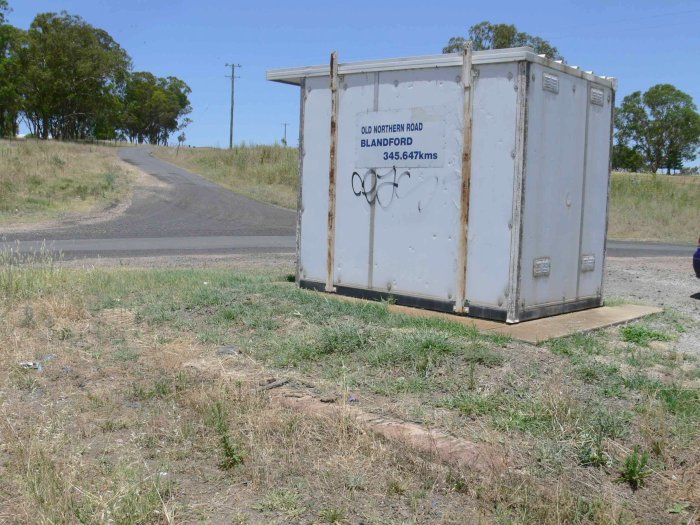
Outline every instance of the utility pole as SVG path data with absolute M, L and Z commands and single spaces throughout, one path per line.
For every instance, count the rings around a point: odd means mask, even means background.
M 238 68 L 243 67 L 239 64 L 228 64 L 227 62 L 226 67 L 231 67 L 231 97 L 230 120 L 230 130 L 229 149 L 233 149 L 233 140 L 234 118 L 234 103 L 235 81 L 235 68 L 238 67 Z
M 287 146 L 287 126 L 290 124 L 285 122 L 281 124 L 284 126 L 284 135 L 283 142 L 284 146 Z

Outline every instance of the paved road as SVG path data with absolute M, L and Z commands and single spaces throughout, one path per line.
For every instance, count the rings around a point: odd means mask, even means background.
M 697 247 L 693 245 L 683 245 L 649 242 L 617 241 L 610 240 L 608 243 L 607 255 L 615 257 L 645 257 L 668 256 L 684 256 L 691 257 Z
M 295 250 L 295 230 L 296 212 L 258 202 L 234 193 L 185 170 L 155 158 L 144 147 L 120 150 L 120 157 L 156 178 L 163 184 L 159 186 L 137 187 L 130 206 L 124 213 L 108 221 L 90 224 L 67 224 L 60 227 L 3 236 L 0 248 L 19 244 L 22 250 L 35 250 L 44 243 L 48 249 L 63 252 L 64 258 L 71 258 L 100 255 L 104 257 L 195 253 L 290 252 Z
M 153 157 L 144 147 L 120 150 L 121 158 L 148 173 L 163 183 L 160 187 L 150 186 L 137 188 L 129 208 L 122 214 L 111 220 L 90 224 L 65 224 L 61 227 L 2 236 L 0 250 L 11 245 L 29 251 L 37 250 L 44 244 L 50 250 L 61 251 L 66 259 L 98 256 L 111 257 L 169 254 L 181 254 L 294 252 L 296 212 L 254 201 L 236 194 L 187 171 Z M 609 241 L 607 255 L 625 257 L 658 256 L 690 256 L 695 247 L 669 244 Z

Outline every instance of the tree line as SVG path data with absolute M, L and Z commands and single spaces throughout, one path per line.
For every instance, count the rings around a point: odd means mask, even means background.
M 170 135 L 191 123 L 187 116 L 191 111 L 188 95 L 192 92 L 185 82 L 173 76 L 162 78 L 147 72 L 133 71 L 130 55 L 105 31 L 92 26 L 80 17 L 63 12 L 37 14 L 27 31 L 12 26 L 7 22 L 8 0 L 0 0 L 0 137 L 13 137 L 18 133 L 20 121 L 24 122 L 33 136 L 42 139 L 78 140 L 91 139 L 103 140 L 120 139 L 138 143 L 167 144 Z
M 691 96 L 669 84 L 657 84 L 645 92 L 637 91 L 625 97 L 615 111 L 614 123 L 615 127 L 612 160 L 613 169 L 631 171 L 648 171 L 655 173 L 663 169 L 667 173 L 684 170 L 684 162 L 695 161 L 700 145 L 700 116 Z M 471 40 L 475 51 L 526 46 L 532 47 L 537 54 L 544 54 L 548 59 L 565 60 L 557 48 L 543 38 L 519 31 L 513 24 L 495 24 L 485 20 L 468 28 L 468 38 L 460 36 L 450 38 L 447 44 L 443 49 L 443 53 L 460 52 L 467 40 Z

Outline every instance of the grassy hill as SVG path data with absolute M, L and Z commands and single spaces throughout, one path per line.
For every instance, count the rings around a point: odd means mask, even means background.
M 609 227 L 609 237 L 616 239 L 645 240 L 686 243 L 695 243 L 700 235 L 700 176 L 675 176 L 643 174 L 613 173 L 611 189 Z
M 98 145 L 84 145 L 47 141 L 10 141 L 0 140 L 0 225 L 10 225 L 46 220 L 70 213 L 87 213 L 101 210 L 125 198 L 129 191 L 129 180 L 132 170 L 117 157 L 117 148 Z
M 174 148 L 155 148 L 154 153 L 157 157 L 187 169 L 232 190 L 257 200 L 289 208 L 296 208 L 298 187 L 298 149 L 274 145 L 236 147 L 232 150 L 213 148 L 182 148 L 178 151 Z

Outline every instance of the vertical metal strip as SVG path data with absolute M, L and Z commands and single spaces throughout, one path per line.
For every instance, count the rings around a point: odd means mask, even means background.
M 511 223 L 510 263 L 506 322 L 510 323 L 519 322 L 519 297 L 522 247 L 522 228 L 525 164 L 527 136 L 527 101 L 529 78 L 529 70 L 528 63 L 524 61 L 518 64 L 518 74 L 515 81 L 517 90 L 516 103 L 516 127 L 512 216 Z
M 302 273 L 301 252 L 301 240 L 302 236 L 301 231 L 302 225 L 303 203 L 303 170 L 304 148 L 304 135 L 303 131 L 304 127 L 305 103 L 306 97 L 306 80 L 302 78 L 300 88 L 300 106 L 299 127 L 298 150 L 298 181 L 297 210 L 296 239 L 296 280 L 297 286 L 300 282 Z
M 610 198 L 612 178 L 612 152 L 614 136 L 614 123 L 615 97 L 617 86 L 617 81 L 613 79 L 613 86 L 611 87 L 610 98 L 610 102 L 611 106 L 610 111 L 610 138 L 609 145 L 608 190 L 606 208 L 606 216 L 604 238 L 602 269 L 600 291 L 601 304 L 603 304 L 606 263 L 608 234 L 609 220 Z
M 337 52 L 332 52 L 330 60 L 330 78 L 331 100 L 330 135 L 330 155 L 329 178 L 328 212 L 327 235 L 327 273 L 325 289 L 326 292 L 335 292 L 336 290 L 333 284 L 334 280 L 335 231 L 336 186 L 337 152 L 337 137 L 338 131 L 337 127 L 338 107 L 338 71 Z
M 456 295 L 454 311 L 458 313 L 464 313 L 469 311 L 465 307 L 468 239 L 468 224 L 472 155 L 471 149 L 472 145 L 473 84 L 472 59 L 472 42 L 468 41 L 463 48 L 462 82 L 464 90 L 463 117 L 462 174 L 461 194 L 459 238 L 459 246 L 457 270 L 458 274 Z
M 586 197 L 586 186 L 588 159 L 588 147 L 590 120 L 591 92 L 592 86 L 588 81 L 586 84 L 587 88 L 585 101 L 586 105 L 585 122 L 584 149 L 582 183 L 581 210 L 580 215 L 579 233 L 578 254 L 577 276 L 576 289 L 576 300 L 580 295 L 580 282 L 581 278 L 583 241 L 585 215 Z
M 376 206 L 376 199 L 372 199 L 370 203 L 369 245 L 368 250 L 368 268 L 367 289 L 373 289 L 373 277 L 374 255 L 375 224 Z M 374 72 L 374 79 L 373 111 L 377 112 L 379 105 L 379 72 Z

